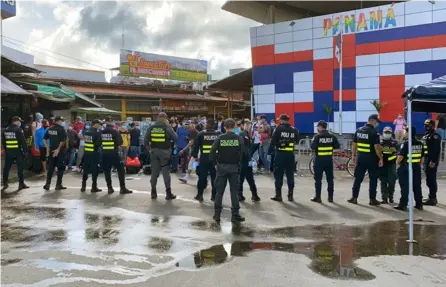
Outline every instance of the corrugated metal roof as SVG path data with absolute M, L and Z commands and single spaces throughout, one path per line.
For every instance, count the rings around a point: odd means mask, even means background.
M 28 92 L 17 85 L 2 75 L 1 78 L 1 93 L 4 94 L 15 94 L 30 95 L 32 94 Z
M 69 88 L 84 94 L 108 95 L 117 96 L 125 96 L 144 97 L 158 99 L 174 99 L 183 100 L 210 101 L 225 102 L 229 99 L 210 96 L 197 95 L 191 94 L 177 94 L 159 93 L 148 91 L 135 90 L 123 89 L 115 89 L 99 87 L 95 87 L 75 86 L 70 85 Z

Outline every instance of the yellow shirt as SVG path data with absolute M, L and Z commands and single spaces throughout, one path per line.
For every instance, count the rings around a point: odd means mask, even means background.
M 129 138 L 130 136 L 128 132 L 126 130 L 124 133 L 121 131 L 120 130 L 122 139 L 123 142 L 122 147 L 129 147 Z

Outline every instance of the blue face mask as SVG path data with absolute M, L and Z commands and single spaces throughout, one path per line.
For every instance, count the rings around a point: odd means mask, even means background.
M 62 121 L 61 126 L 65 128 L 66 124 L 67 123 L 63 122 Z
M 19 127 L 21 127 L 21 122 L 19 121 L 17 125 Z
M 88 125 L 84 127 L 87 129 L 89 129 L 92 128 Z

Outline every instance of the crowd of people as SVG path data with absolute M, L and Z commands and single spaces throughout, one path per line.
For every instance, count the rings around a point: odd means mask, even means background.
M 128 162 L 137 163 L 135 167 L 142 169 L 145 163 L 150 166 L 152 200 L 157 198 L 157 179 L 162 173 L 166 190 L 166 201 L 177 198 L 172 192 L 170 174 L 181 169 L 184 175 L 178 179 L 186 184 L 194 171 L 198 175 L 196 200 L 203 201 L 203 194 L 210 181 L 212 187 L 211 200 L 215 202 L 214 219 L 219 223 L 222 206 L 222 196 L 229 181 L 232 205 L 232 221 L 237 222 L 245 221 L 239 212 L 239 202 L 246 200 L 243 193 L 243 185 L 245 178 L 250 188 L 252 202 L 260 201 L 253 173 L 254 168 L 260 166 L 263 173 L 273 172 L 275 180 L 273 201 L 282 201 L 283 178 L 286 174 L 289 202 L 294 200 L 294 176 L 295 162 L 294 151 L 299 139 L 299 132 L 289 122 L 289 116 L 285 114 L 269 122 L 263 114 L 253 119 L 225 119 L 219 116 L 217 120 L 202 117 L 187 119 L 168 118 L 162 111 L 143 134 L 135 122 L 113 121 L 111 117 L 86 122 L 78 116 L 72 123 L 59 116 L 46 119 L 39 113 L 23 122 L 19 117 L 14 117 L 11 124 L 2 134 L 2 146 L 5 150 L 5 164 L 3 174 L 3 192 L 8 188 L 9 171 L 13 162 L 17 162 L 19 179 L 19 190 L 27 188 L 23 176 L 24 162 L 28 153 L 41 161 L 37 165 L 46 177 L 45 190 L 49 190 L 53 174 L 57 170 L 56 190 L 63 190 L 63 175 L 66 168 L 82 172 L 82 192 L 86 192 L 86 183 L 91 173 L 92 179 L 91 192 L 100 192 L 97 182 L 98 174 L 103 171 L 109 195 L 114 192 L 111 177 L 112 169 L 118 173 L 121 194 L 133 193 L 126 187 L 124 173 Z M 401 114 L 395 121 L 395 131 L 390 127 L 385 127 L 379 136 L 379 119 L 377 115 L 371 115 L 367 124 L 356 131 L 353 138 L 352 157 L 356 165 L 355 176 L 350 203 L 356 204 L 361 184 L 367 171 L 370 177 L 369 196 L 371 206 L 392 202 L 398 173 L 401 190 L 401 199 L 396 209 L 405 210 L 408 202 L 408 165 L 412 163 L 416 208 L 422 209 L 424 205 L 436 205 L 437 182 L 436 177 L 441 147 L 441 137 L 434 129 L 439 123 L 429 119 L 425 123 L 425 135 L 422 142 L 413 137 L 412 159 L 409 159 L 407 126 Z M 318 203 L 322 202 L 321 196 L 322 174 L 326 174 L 328 185 L 328 202 L 334 202 L 333 155 L 340 146 L 336 136 L 328 131 L 326 122 L 320 121 L 317 125 L 318 132 L 312 141 L 311 147 L 315 152 L 315 196 L 311 200 Z M 429 198 L 422 203 L 421 184 L 421 174 L 422 166 L 426 174 L 426 179 L 429 190 Z M 376 200 L 378 178 L 381 182 L 382 202 Z

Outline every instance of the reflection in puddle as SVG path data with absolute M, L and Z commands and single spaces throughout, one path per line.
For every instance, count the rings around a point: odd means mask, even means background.
M 171 249 L 172 245 L 173 245 L 173 241 L 169 239 L 157 237 L 150 237 L 148 245 L 148 247 L 155 250 L 159 252 L 165 252 Z

